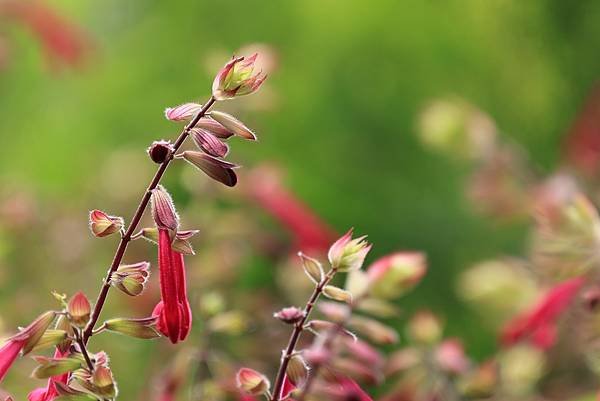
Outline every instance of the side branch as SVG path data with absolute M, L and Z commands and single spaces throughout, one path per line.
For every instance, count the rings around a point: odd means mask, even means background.
M 159 167 L 142 198 L 132 218 L 129 226 L 126 232 L 122 236 L 110 267 L 107 272 L 104 282 L 99 294 L 89 321 L 83 332 L 82 339 L 82 343 L 85 345 L 93 334 L 94 328 L 99 318 L 104 305 L 111 285 L 110 282 L 111 275 L 117 270 L 125 254 L 128 245 L 149 203 L 152 191 L 158 186 L 170 163 L 173 158 L 171 154 Z M 216 102 L 215 98 L 211 97 L 197 114 L 183 130 L 173 145 L 174 150 L 173 155 L 181 147 L 191 130 Z
M 294 329 L 292 333 L 279 367 L 270 401 L 280 401 L 280 397 L 288 364 L 294 352 L 301 335 L 304 329 L 304 326 L 315 304 L 322 292 L 324 287 L 331 281 L 337 271 L 336 269 L 331 269 L 325 276 L 321 282 L 316 286 L 307 303 L 304 309 L 304 315 L 302 319 L 294 325 Z

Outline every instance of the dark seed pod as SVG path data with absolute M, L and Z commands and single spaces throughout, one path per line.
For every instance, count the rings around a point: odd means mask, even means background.
M 170 142 L 162 140 L 153 142 L 151 146 L 148 149 L 148 153 L 152 161 L 158 164 L 162 163 L 169 158 L 170 158 L 173 152 L 173 148 Z

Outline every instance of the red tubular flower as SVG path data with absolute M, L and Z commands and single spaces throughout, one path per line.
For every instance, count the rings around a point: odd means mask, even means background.
M 252 173 L 251 182 L 247 189 L 251 198 L 260 206 L 274 217 L 287 229 L 291 232 L 295 239 L 294 248 L 307 252 L 325 253 L 336 238 L 335 232 L 303 202 L 283 185 L 276 170 L 269 167 L 262 167 L 257 169 Z
M 287 400 L 292 401 L 294 400 L 288 398 L 293 391 L 297 388 L 295 384 L 288 376 L 287 373 L 284 377 L 284 380 L 279 399 L 282 400 Z
M 0 8 L 0 14 L 3 12 L 19 21 L 31 31 L 44 48 L 50 67 L 58 67 L 61 63 L 68 66 L 79 67 L 87 58 L 90 47 L 89 37 L 78 27 L 41 1 L 17 1 L 4 1 Z
M 0 348 L 0 383 L 8 371 L 19 355 L 21 351 L 25 345 L 27 339 L 13 339 L 6 342 L 7 343 Z
M 159 228 L 159 236 L 158 245 L 159 253 L 158 258 L 161 295 L 161 300 L 156 306 L 153 312 L 153 316 L 158 316 L 157 328 L 162 334 L 169 338 L 172 343 L 176 343 L 185 339 L 189 333 L 192 319 L 190 306 L 187 298 L 186 279 L 183 255 L 171 249 L 171 240 L 168 229 L 163 228 Z
M 47 387 L 38 388 L 32 391 L 28 395 L 28 401 L 50 401 L 58 397 L 58 392 L 55 383 L 60 383 L 67 384 L 69 378 L 69 374 L 68 372 L 57 376 L 51 377 L 48 381 Z M 67 356 L 69 352 L 62 352 L 57 348 L 54 354 L 54 358 L 62 358 Z
M 555 335 L 557 320 L 569 305 L 584 283 L 583 278 L 577 277 L 561 283 L 552 288 L 534 307 L 522 314 L 509 321 L 502 331 L 501 340 L 504 345 L 511 345 L 524 339 L 529 339 L 538 347 L 542 349 L 546 349 L 553 345 L 555 341 Z

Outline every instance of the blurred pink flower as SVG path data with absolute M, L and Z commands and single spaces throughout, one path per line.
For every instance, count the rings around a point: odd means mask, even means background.
M 584 283 L 583 277 L 577 277 L 558 284 L 549 290 L 544 297 L 541 298 L 539 302 L 530 309 L 512 319 L 502 330 L 501 340 L 504 345 L 511 345 L 522 340 L 529 339 L 533 344 L 542 349 L 546 349 L 552 346 L 555 342 L 555 334 L 557 321 L 564 311 L 569 305 Z
M 51 67 L 58 67 L 61 63 L 73 67 L 80 66 L 85 60 L 90 47 L 90 42 L 87 36 L 82 30 L 42 1 L 6 0 L 0 4 L 0 15 L 6 15 L 25 25 L 34 35 L 44 48 L 48 62 Z

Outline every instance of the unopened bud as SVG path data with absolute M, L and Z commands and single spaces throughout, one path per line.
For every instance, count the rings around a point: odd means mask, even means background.
M 431 311 L 420 311 L 415 314 L 409 322 L 408 327 L 408 334 L 415 342 L 425 344 L 432 344 L 438 341 L 442 335 L 442 325 L 439 319 Z
M 151 146 L 147 150 L 149 156 L 154 163 L 160 164 L 167 160 L 172 156 L 173 152 L 173 148 L 172 144 L 168 141 L 160 140 L 162 141 L 157 141 L 153 142 Z
M 167 108 L 165 111 L 165 116 L 168 120 L 175 121 L 181 121 L 190 120 L 202 109 L 202 105 L 195 103 L 187 103 L 171 108 Z
M 210 117 L 226 128 L 228 130 L 232 132 L 236 135 L 249 140 L 256 140 L 257 138 L 254 132 L 250 129 L 244 124 L 240 121 L 231 115 L 223 112 L 217 111 L 213 111 L 210 113 Z
M 25 341 L 25 344 L 23 348 L 23 356 L 29 353 L 41 339 L 56 317 L 56 312 L 52 311 L 48 311 L 39 316 L 28 326 L 15 335 L 10 338 L 12 340 Z
M 36 351 L 43 350 L 48 348 L 53 347 L 61 343 L 67 339 L 67 331 L 61 330 L 48 329 L 44 333 L 40 339 L 33 348 L 32 351 Z
M 155 328 L 157 317 L 150 317 L 148 318 L 136 319 L 118 318 L 107 320 L 103 325 L 107 330 L 129 336 L 142 339 L 150 339 L 160 337 L 160 335 Z
M 158 228 L 166 229 L 176 231 L 179 225 L 179 217 L 176 212 L 171 196 L 162 185 L 160 185 L 152 191 L 151 202 L 152 200 L 152 215 Z
M 117 288 L 126 294 L 132 296 L 140 295 L 143 291 L 147 282 L 149 275 L 149 270 L 150 264 L 147 262 L 139 262 L 139 263 L 128 265 L 120 265 L 117 270 L 111 275 L 110 284 Z
M 328 258 L 331 264 L 332 268 L 342 272 L 346 272 L 360 269 L 361 268 L 365 258 L 372 246 L 364 240 L 367 236 L 352 239 L 353 230 L 351 229 L 331 246 L 328 253 Z
M 317 260 L 306 255 L 299 251 L 298 255 L 301 259 L 304 271 L 309 278 L 316 284 L 321 283 L 324 277 L 323 269 L 321 263 Z
M 347 304 L 351 304 L 353 299 L 352 294 L 349 292 L 339 288 L 331 285 L 328 285 L 323 288 L 323 294 L 327 297 L 334 300 L 347 303 Z
M 229 146 L 211 133 L 207 131 L 200 128 L 195 128 L 191 130 L 191 135 L 194 142 L 198 148 L 211 155 L 215 157 L 222 157 L 226 156 L 229 151 Z
M 76 358 L 51 358 L 40 356 L 32 357 L 39 365 L 32 373 L 32 377 L 40 379 L 44 379 L 59 375 L 78 369 L 82 366 L 83 360 Z
M 296 387 L 302 387 L 308 377 L 309 369 L 304 360 L 300 355 L 293 355 L 290 359 L 287 367 L 286 374 Z
M 387 302 L 380 299 L 372 298 L 367 298 L 362 300 L 358 305 L 359 310 L 376 317 L 384 319 L 396 317 L 399 315 L 399 311 L 397 307 L 393 304 Z
M 360 316 L 353 316 L 349 321 L 349 326 L 356 330 L 360 334 L 365 336 L 375 343 L 380 344 L 392 344 L 398 342 L 398 333 L 392 328 L 372 319 Z
M 252 369 L 246 368 L 241 368 L 238 372 L 236 377 L 237 383 L 238 388 L 248 394 L 256 396 L 263 395 L 268 393 L 270 387 L 270 383 L 268 379 L 262 374 Z
M 350 314 L 350 308 L 346 305 L 335 302 L 320 302 L 318 305 L 320 311 L 325 317 L 334 322 L 338 323 L 342 323 L 347 319 Z
M 331 352 L 323 346 L 314 345 L 309 348 L 302 351 L 302 354 L 305 360 L 312 366 L 320 366 L 328 363 L 332 356 Z
M 103 366 L 97 366 L 94 371 L 92 375 L 92 381 L 95 387 L 95 393 L 105 399 L 114 399 L 117 395 L 118 391 L 111 371 L 109 367 Z
M 440 368 L 444 371 L 451 374 L 459 374 L 464 372 L 468 369 L 469 362 L 465 354 L 462 343 L 456 339 L 449 339 L 442 342 L 437 348 L 435 352 L 435 359 Z
M 185 160 L 199 169 L 211 178 L 227 186 L 232 187 L 237 184 L 237 176 L 233 170 L 239 166 L 207 154 L 202 152 L 190 151 L 184 151 L 181 155 Z
M 302 320 L 305 316 L 304 311 L 299 308 L 291 306 L 293 307 L 287 307 L 282 309 L 274 314 L 273 316 L 283 322 L 289 324 L 294 324 Z
M 216 100 L 224 100 L 253 93 L 258 90 L 266 78 L 262 71 L 254 73 L 256 61 L 258 54 L 256 53 L 249 57 L 239 57 L 231 59 L 219 72 L 213 82 L 212 92 Z
M 585 291 L 582 296 L 584 305 L 587 310 L 591 312 L 597 312 L 600 306 L 600 286 L 595 286 Z
M 114 216 L 110 216 L 103 212 L 99 210 L 91 210 L 89 217 L 90 228 L 94 236 L 99 237 L 104 237 L 115 233 L 120 231 L 124 226 L 124 222 L 123 218 Z
M 373 296 L 381 298 L 390 299 L 396 298 L 414 287 L 421 279 L 425 275 L 426 269 L 426 262 L 424 254 L 416 252 L 399 252 L 381 258 L 369 266 L 367 273 L 370 284 L 370 292 Z
M 77 292 L 69 301 L 67 308 L 71 322 L 77 327 L 82 328 L 86 325 L 89 320 L 91 311 L 91 306 L 89 301 L 85 295 L 81 292 Z

